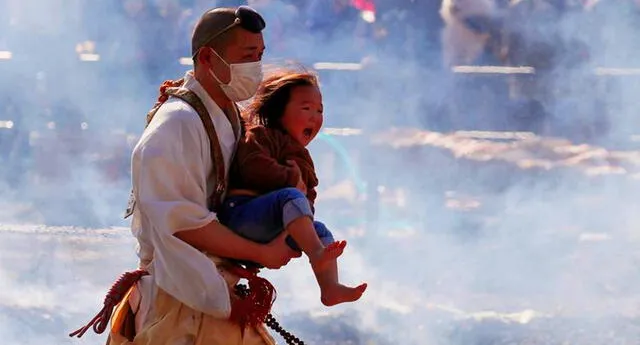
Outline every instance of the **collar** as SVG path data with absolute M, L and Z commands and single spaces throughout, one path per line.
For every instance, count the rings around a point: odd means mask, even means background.
M 213 118 L 214 114 L 219 114 L 224 116 L 224 112 L 210 96 L 203 87 L 196 79 L 192 71 L 187 71 L 184 77 L 184 84 L 181 86 L 195 93 L 202 102 L 212 118 Z

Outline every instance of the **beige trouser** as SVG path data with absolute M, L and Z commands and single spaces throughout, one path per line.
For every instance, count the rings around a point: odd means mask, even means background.
M 148 275 L 134 287 L 118 307 L 114 311 L 109 337 L 106 345 L 275 345 L 275 341 L 268 333 L 263 325 L 257 328 L 247 327 L 243 335 L 238 324 L 230 322 L 226 319 L 218 318 L 194 310 L 185 305 L 155 286 L 149 286 L 154 283 Z M 123 317 L 130 310 L 140 311 L 140 307 L 145 305 L 145 298 L 153 300 L 143 314 L 143 320 L 136 314 L 136 332 L 132 342 L 120 333 Z M 237 278 L 229 276 L 229 272 L 221 272 L 227 281 L 230 287 L 235 285 Z

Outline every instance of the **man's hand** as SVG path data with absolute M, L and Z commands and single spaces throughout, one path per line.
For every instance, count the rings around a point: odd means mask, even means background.
M 301 177 L 298 180 L 296 187 L 299 190 L 305 195 L 307 195 L 307 187 L 303 180 L 302 179 L 302 174 L 300 169 L 296 162 L 293 160 L 287 160 L 287 165 L 298 171 L 298 175 Z
M 285 265 L 293 258 L 301 257 L 302 253 L 294 250 L 286 243 L 287 232 L 283 231 L 280 235 L 269 243 L 261 246 L 258 263 L 269 269 L 278 269 Z

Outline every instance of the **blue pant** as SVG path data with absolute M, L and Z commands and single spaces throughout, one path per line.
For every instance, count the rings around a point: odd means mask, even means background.
M 296 188 L 285 188 L 256 197 L 248 196 L 238 196 L 227 198 L 218 213 L 219 221 L 244 238 L 260 243 L 267 243 L 276 238 L 291 222 L 300 217 L 309 217 L 313 219 L 313 214 L 309 203 L 305 195 Z M 317 234 L 323 244 L 327 245 L 335 241 L 332 234 L 322 222 L 314 221 L 314 227 Z M 302 250 L 289 235 L 286 240 L 290 247 L 298 252 Z

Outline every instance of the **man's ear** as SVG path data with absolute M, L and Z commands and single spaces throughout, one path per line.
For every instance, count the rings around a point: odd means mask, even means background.
M 210 60 L 212 54 L 210 48 L 201 48 L 197 54 L 196 56 L 196 60 L 199 65 L 201 65 L 204 63 L 208 63 Z

